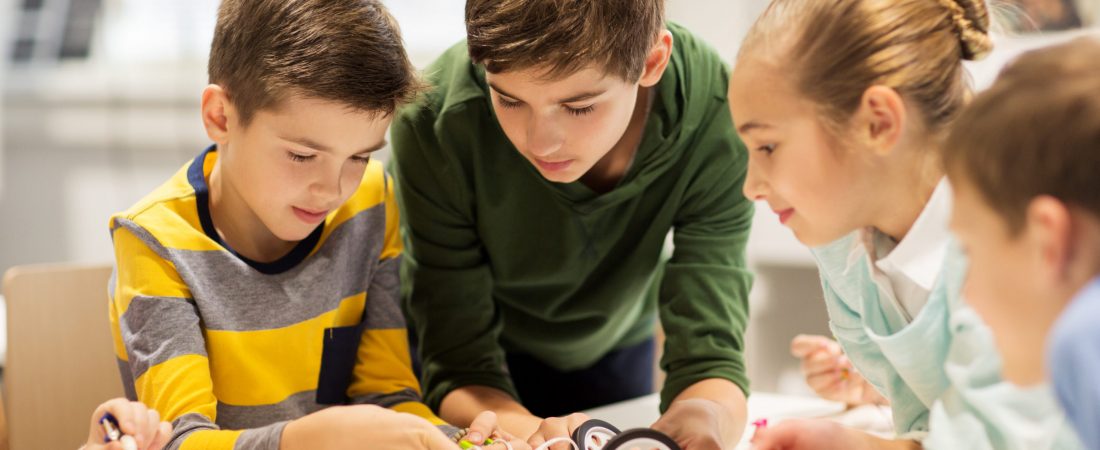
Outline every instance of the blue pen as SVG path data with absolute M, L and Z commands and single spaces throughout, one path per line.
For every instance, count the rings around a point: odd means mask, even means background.
M 107 443 L 115 441 L 119 441 L 124 450 L 137 450 L 136 442 L 132 436 L 124 435 L 122 432 L 118 421 L 111 413 L 107 412 L 100 418 L 99 423 L 103 428 L 105 433 L 104 442 Z

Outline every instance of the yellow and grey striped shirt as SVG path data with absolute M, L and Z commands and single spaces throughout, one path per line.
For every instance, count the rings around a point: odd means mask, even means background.
M 277 448 L 284 424 L 332 404 L 376 404 L 421 416 L 443 428 L 449 428 L 421 403 L 418 383 L 411 369 L 404 319 L 398 303 L 399 265 L 402 250 L 392 186 L 379 163 L 370 162 L 356 193 L 285 257 L 269 264 L 251 261 L 227 248 L 214 229 L 209 210 L 207 180 L 218 154 L 212 146 L 135 206 L 111 218 L 110 225 L 116 256 L 116 268 L 110 284 L 110 322 L 122 377 L 129 397 L 147 403 L 175 426 L 169 449 Z

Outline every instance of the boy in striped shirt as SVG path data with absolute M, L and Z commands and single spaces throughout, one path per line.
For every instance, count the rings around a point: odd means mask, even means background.
M 420 400 L 418 381 L 411 371 L 404 321 L 397 300 L 401 247 L 393 184 L 370 153 L 383 147 L 392 112 L 419 90 L 419 82 L 403 48 L 396 24 L 378 0 L 225 0 L 221 6 L 209 60 L 210 85 L 203 90 L 201 116 L 212 145 L 141 201 L 110 219 L 117 268 L 110 284 L 110 317 L 120 369 L 129 396 L 152 407 L 174 426 L 167 448 L 457 448 L 446 436 L 457 431 L 436 417 Z M 488 412 L 477 431 L 492 433 L 494 418 Z

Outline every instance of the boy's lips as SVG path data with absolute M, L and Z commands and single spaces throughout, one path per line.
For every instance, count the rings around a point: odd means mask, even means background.
M 315 211 L 296 207 L 292 207 L 296 215 L 305 222 L 312 224 L 319 223 L 324 220 L 328 213 L 328 211 Z
M 773 210 L 779 217 L 781 224 L 785 224 L 791 217 L 795 211 L 793 207 L 781 210 Z
M 572 164 L 573 160 L 555 161 L 545 161 L 537 158 L 533 158 L 536 164 L 542 169 L 549 172 L 554 172 L 561 171 L 566 169 Z

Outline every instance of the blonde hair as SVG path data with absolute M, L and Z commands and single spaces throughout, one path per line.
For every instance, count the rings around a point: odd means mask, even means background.
M 739 59 L 743 60 L 748 55 L 765 57 L 787 68 L 796 88 L 820 107 L 822 115 L 835 130 L 843 126 L 857 109 L 867 88 L 876 85 L 884 85 L 897 91 L 907 102 L 917 107 L 928 130 L 938 136 L 955 117 L 970 96 L 969 80 L 961 61 L 982 58 L 992 50 L 992 42 L 989 36 L 990 19 L 986 3 L 980 0 L 774 0 L 750 30 L 743 43 Z

